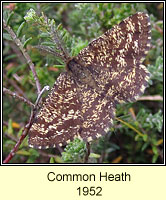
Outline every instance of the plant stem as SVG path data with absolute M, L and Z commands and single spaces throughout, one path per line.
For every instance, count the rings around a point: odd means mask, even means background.
M 15 98 L 20 99 L 18 100 L 22 101 L 33 108 L 34 106 L 34 104 L 30 102 L 30 101 L 25 98 L 20 96 L 14 92 L 13 92 L 8 89 L 3 87 L 3 92 L 6 94 L 8 94 L 14 97 Z
M 34 65 L 29 55 L 26 50 L 23 46 L 23 45 L 20 40 L 19 40 L 14 32 L 10 26 L 6 24 L 5 20 L 3 20 L 3 25 L 5 29 L 10 35 L 13 40 L 19 48 L 24 56 L 26 60 L 26 61 L 30 68 L 33 74 L 35 82 L 36 82 L 36 85 L 38 94 L 40 93 L 41 89 L 41 88 L 38 77 L 37 78 L 37 73 L 36 73 Z

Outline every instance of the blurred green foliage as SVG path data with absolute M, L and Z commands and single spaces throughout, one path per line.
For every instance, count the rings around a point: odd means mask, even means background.
M 79 139 L 77 137 L 74 141 L 69 143 L 64 150 L 66 151 L 62 152 L 62 158 L 63 162 L 68 163 L 81 163 L 85 160 L 84 159 L 86 152 L 86 146 L 85 142 L 84 142 Z
M 33 62 L 42 87 L 46 85 L 54 86 L 53 85 L 60 72 L 64 70 L 65 64 L 63 60 L 53 55 L 38 50 L 35 46 L 40 45 L 44 46 L 47 50 L 61 53 L 52 37 L 51 31 L 51 27 L 54 26 L 70 56 L 74 56 L 78 54 L 81 49 L 88 45 L 88 42 L 99 36 L 114 25 L 119 23 L 125 18 L 139 11 L 145 12 L 150 15 L 152 30 L 152 47 L 147 56 L 144 63 L 148 68 L 151 74 L 151 79 L 149 82 L 149 87 L 145 90 L 145 95 L 158 95 L 163 96 L 163 22 L 162 18 L 163 8 L 162 3 L 64 3 L 3 3 L 4 11 L 3 16 L 5 20 L 12 28 L 26 49 Z M 163 105 L 161 100 L 141 101 L 132 103 L 117 105 L 117 119 L 114 120 L 114 125 L 107 136 L 93 142 L 91 146 L 91 153 L 89 158 L 89 162 L 116 163 L 163 163 Z M 32 74 L 21 53 L 11 39 L 10 35 L 4 30 L 3 37 L 3 54 L 4 58 L 3 67 L 3 75 L 4 73 L 3 85 L 7 88 L 27 98 L 34 103 L 37 97 L 35 82 Z M 30 116 L 30 108 L 26 105 L 10 96 L 4 94 L 3 101 L 3 116 L 4 122 L 3 131 L 4 135 L 3 140 L 3 155 L 4 159 L 14 146 Z M 26 138 L 15 156 L 10 163 L 55 163 L 59 162 L 74 163 L 82 162 L 86 154 L 86 147 L 85 143 L 77 139 L 70 143 L 65 148 L 61 158 L 56 159 L 45 156 L 36 150 L 28 147 Z M 47 155 L 51 154 L 58 155 L 57 149 L 46 150 Z M 142 134 L 138 134 L 135 129 Z

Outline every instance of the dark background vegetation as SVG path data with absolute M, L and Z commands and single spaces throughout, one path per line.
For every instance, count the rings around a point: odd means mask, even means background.
M 33 8 L 40 17 L 42 13 L 50 19 L 54 19 L 57 26 L 62 23 L 63 38 L 71 57 L 77 55 L 81 49 L 87 45 L 89 41 L 99 36 L 114 25 L 119 23 L 125 18 L 139 11 L 148 13 L 151 19 L 152 31 L 152 47 L 147 56 L 144 63 L 148 68 L 151 73 L 151 79 L 144 95 L 146 99 L 132 103 L 117 105 L 116 119 L 107 136 L 93 142 L 91 146 L 91 153 L 88 162 L 91 163 L 154 163 L 163 163 L 163 103 L 162 99 L 163 93 L 163 3 L 39 3 L 3 3 L 4 13 L 4 18 L 6 18 L 13 12 L 10 18 L 9 23 L 14 32 L 18 34 L 20 40 L 25 43 L 25 47 L 33 62 L 42 87 L 48 85 L 52 87 L 60 72 L 63 71 L 64 63 L 58 59 L 51 55 L 41 53 L 38 49 L 32 47 L 42 43 L 49 47 L 49 43 L 41 30 L 33 23 L 28 23 L 23 19 L 29 9 Z M 37 97 L 36 85 L 32 74 L 21 53 L 6 31 L 4 31 L 3 50 L 3 86 L 20 95 L 25 97 L 34 103 Z M 24 103 L 15 99 L 11 96 L 6 94 L 3 97 L 3 159 L 8 155 L 20 136 L 30 116 L 30 108 Z M 85 150 L 85 145 L 76 140 L 68 146 L 62 156 L 57 149 L 43 150 L 36 150 L 28 147 L 27 138 L 26 138 L 10 163 L 50 163 L 73 162 L 82 162 L 82 158 Z M 23 28 L 19 27 L 25 21 Z

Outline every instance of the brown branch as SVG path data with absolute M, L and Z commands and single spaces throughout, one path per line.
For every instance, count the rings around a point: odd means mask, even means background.
M 18 86 L 14 80 L 10 79 L 3 73 L 3 77 L 7 80 L 8 83 L 9 81 L 10 85 L 11 85 L 16 89 L 19 94 L 21 94 L 25 99 L 26 97 L 22 89 Z
M 88 161 L 90 153 L 90 143 L 88 142 L 86 142 L 86 145 L 87 151 L 84 159 L 84 163 L 88 163 Z
M 8 94 L 14 97 L 15 98 L 20 99 L 18 100 L 22 101 L 33 108 L 34 106 L 34 104 L 29 101 L 29 100 L 25 98 L 20 96 L 14 92 L 13 92 L 8 89 L 3 87 L 3 93 Z
M 9 154 L 5 159 L 3 162 L 5 164 L 9 162 L 14 156 L 18 149 L 21 144 L 26 136 L 28 135 L 29 129 L 30 129 L 32 124 L 35 117 L 37 104 L 34 105 L 36 105 L 32 111 L 31 114 L 29 121 L 24 128 L 21 136 L 14 147 Z
M 10 40 L 9 44 L 12 50 L 17 56 L 19 59 L 19 61 L 23 63 L 26 62 L 24 57 L 22 55 L 21 50 L 20 52 L 19 48 L 17 48 L 16 44 L 11 41 Z
M 45 86 L 38 96 L 38 97 L 35 103 L 35 106 L 34 106 L 32 111 L 31 114 L 28 124 L 24 127 L 22 134 L 18 141 L 14 147 L 6 158 L 6 159 L 2 162 L 6 164 L 7 163 L 13 158 L 19 147 L 23 141 L 26 136 L 28 135 L 29 129 L 30 129 L 35 117 L 37 109 L 38 104 L 42 95 L 44 91 L 49 89 L 49 86 Z
M 40 16 L 41 10 L 41 8 L 40 3 L 36 3 L 37 7 L 37 10 L 36 11 L 38 16 Z
M 33 74 L 36 84 L 38 95 L 40 92 L 41 88 L 38 77 L 37 78 L 37 73 L 36 73 L 34 65 L 29 55 L 26 50 L 23 46 L 23 45 L 20 40 L 19 40 L 14 32 L 9 25 L 6 24 L 5 20 L 3 20 L 3 25 L 5 29 L 10 35 L 13 40 L 19 48 L 24 56 L 26 60 L 26 61 L 30 68 Z
M 99 159 L 98 158 L 99 162 L 97 163 L 103 163 L 106 156 L 106 154 L 105 149 L 104 152 L 103 150 Z
M 154 27 L 161 35 L 163 35 L 163 31 L 159 26 L 155 24 Z
M 9 154 L 5 159 L 3 162 L 5 164 L 9 162 L 14 156 L 16 152 L 26 136 L 27 136 L 29 130 L 32 124 L 35 114 L 32 110 L 31 115 L 31 116 L 28 123 L 24 128 L 23 132 L 21 136 L 14 147 Z
M 8 126 L 8 122 L 4 121 L 3 120 L 3 125 L 6 126 Z

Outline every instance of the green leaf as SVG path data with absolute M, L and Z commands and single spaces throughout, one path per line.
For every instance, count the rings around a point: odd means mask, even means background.
M 20 150 L 16 152 L 16 154 L 25 156 L 29 156 L 31 154 L 27 151 L 23 150 Z
M 141 149 L 142 153 L 149 145 L 149 143 L 144 143 Z
M 26 14 L 26 16 L 24 16 L 24 18 L 28 23 L 28 21 L 32 21 L 33 22 L 36 17 L 37 19 L 37 15 L 35 11 L 33 11 L 35 10 L 31 8 Z
M 100 158 L 102 156 L 100 154 L 90 153 L 89 157 L 92 158 Z
M 144 142 L 146 142 L 148 139 L 148 135 L 146 134 L 144 134 L 143 137 Z
M 17 58 L 17 55 L 16 54 L 12 54 L 7 56 L 4 58 L 4 61 L 7 61 Z
M 154 154 L 158 154 L 158 150 L 157 147 L 153 145 L 152 148 L 152 150 Z
M 7 129 L 8 134 L 13 134 L 12 119 L 9 119 L 8 124 L 8 131 Z
M 49 163 L 55 163 L 55 161 L 54 157 L 51 157 Z
M 156 163 L 157 160 L 159 155 L 157 154 L 155 154 L 152 159 L 152 163 Z
M 11 19 L 14 14 L 13 10 L 9 15 L 6 23 L 7 23 L 8 26 Z
M 6 33 L 3 33 L 3 39 L 5 39 L 11 41 L 12 41 L 12 39 L 10 35 L 11 34 Z
M 25 48 L 28 43 L 32 40 L 32 37 L 29 38 L 24 42 L 23 47 Z
M 42 42 L 41 45 L 45 46 L 43 45 L 47 46 L 51 46 L 54 47 L 56 45 L 52 42 L 44 41 L 46 42 Z
M 86 143 L 83 141 L 77 138 L 74 141 L 69 143 L 66 147 L 64 152 L 62 152 L 62 160 L 67 163 L 78 163 L 82 162 L 86 153 Z
M 38 37 L 39 38 L 46 38 L 50 37 L 50 34 L 48 33 L 43 32 L 39 34 Z
M 17 137 L 20 137 L 22 134 L 22 132 L 24 128 L 22 127 L 17 134 Z
M 65 65 L 54 65 L 55 68 L 65 68 Z
M 63 161 L 61 157 L 59 156 L 57 156 L 54 158 L 56 163 L 63 163 Z
M 19 37 L 23 28 L 25 24 L 25 22 L 22 22 L 17 31 L 16 36 Z

